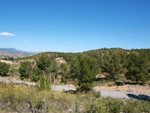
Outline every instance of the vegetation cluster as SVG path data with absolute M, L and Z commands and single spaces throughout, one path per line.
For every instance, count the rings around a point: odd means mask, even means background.
M 75 95 L 73 94 L 63 92 L 59 92 L 43 90 L 39 90 L 39 88 L 30 86 L 22 85 L 21 84 L 19 88 L 18 85 L 12 84 L 2 84 L 1 82 L 0 87 L 0 112 L 13 112 L 30 113 L 28 112 L 37 113 L 87 113 L 149 113 L 150 111 L 150 102 L 147 101 L 131 100 L 120 99 L 104 98 L 100 96 L 96 96 L 99 95 L 92 92 L 84 93 L 79 93 Z
M 0 61 L 0 75 L 5 76 L 12 75 L 10 76 L 17 75 L 21 77 L 19 78 L 36 82 L 39 84 L 35 87 L 23 85 L 7 84 L 0 83 L 0 110 L 7 112 L 30 112 L 34 113 L 61 112 L 84 113 L 141 113 L 150 113 L 150 102 L 146 101 L 119 99 L 105 98 L 101 97 L 100 92 L 96 92 L 92 91 L 93 84 L 102 83 L 103 80 L 110 81 L 108 86 L 117 85 L 123 85 L 127 83 L 144 84 L 148 83 L 150 80 L 150 49 L 132 50 L 126 50 L 118 48 L 110 49 L 103 49 L 89 51 L 81 53 L 43 53 L 36 55 L 20 59 L 16 59 L 8 58 L 5 60 L 12 60 L 18 63 L 9 65 Z M 70 83 L 75 85 L 78 91 L 72 94 L 64 92 L 56 92 L 51 90 L 51 84 L 55 84 L 57 83 L 66 84 Z M 60 63 L 55 59 L 61 57 L 66 62 Z
M 100 78 L 101 76 L 105 76 L 105 79 L 115 81 L 117 85 L 122 85 L 129 82 L 137 84 L 145 84 L 150 81 L 150 49 L 140 49 L 126 50 L 118 48 L 114 48 L 110 49 L 104 48 L 105 49 L 101 49 L 89 51 L 81 53 L 57 53 L 50 52 L 39 54 L 32 56 L 24 58 L 25 59 L 45 59 L 39 56 L 49 56 L 51 60 L 56 61 L 53 59 L 60 57 L 61 57 L 67 61 L 67 63 L 66 64 L 62 64 L 58 66 L 57 62 L 53 63 L 51 63 L 51 65 L 48 69 L 48 65 L 46 69 L 43 68 L 46 73 L 53 73 L 53 75 L 51 79 L 57 78 L 57 75 L 61 74 L 62 82 L 66 83 L 68 80 L 72 80 L 80 82 L 82 81 L 85 82 L 82 78 L 90 78 L 93 82 L 93 78 L 94 78 L 99 74 L 100 76 L 96 78 Z M 50 62 L 46 61 L 43 60 L 43 64 L 46 65 L 50 64 Z M 42 68 L 38 66 L 39 61 L 37 64 L 37 68 L 42 69 Z M 82 83 L 78 83 L 79 86 Z M 45 70 L 49 70 L 49 72 L 47 71 Z M 52 68 L 53 66 L 53 69 L 49 69 Z M 87 82 L 90 83 L 90 81 Z M 80 69 L 83 68 L 85 69 Z
M 15 73 L 15 74 L 19 72 L 21 80 L 22 79 L 29 79 L 36 82 L 40 81 L 40 80 L 42 76 L 46 76 L 50 83 L 54 83 L 54 82 L 58 81 L 65 84 L 68 83 L 72 83 L 78 87 L 80 91 L 87 91 L 91 89 L 93 81 L 97 81 L 100 79 L 101 81 L 101 76 L 104 76 L 104 79 L 110 81 L 115 81 L 116 86 L 117 85 L 122 85 L 130 83 L 139 84 L 144 84 L 148 83 L 149 85 L 150 77 L 150 49 L 143 49 L 126 50 L 118 48 L 114 48 L 110 49 L 104 48 L 105 49 L 101 49 L 89 51 L 81 53 L 61 53 L 53 52 L 41 53 L 33 56 L 27 57 L 20 59 L 7 58 L 7 60 L 14 60 L 17 62 L 21 61 L 19 60 L 24 60 L 20 65 L 19 69 L 14 69 L 10 71 L 9 68 L 8 64 L 0 63 L 1 68 L 0 73 L 2 75 L 9 73 L 11 76 L 11 72 Z M 56 58 L 60 58 L 60 57 L 64 59 L 67 63 L 60 63 L 56 61 Z

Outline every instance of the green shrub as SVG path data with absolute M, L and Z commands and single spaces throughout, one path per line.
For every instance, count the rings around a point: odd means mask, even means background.
M 102 92 L 98 91 L 97 92 L 93 90 L 89 92 L 96 98 L 100 98 L 101 97 L 101 93 Z
M 10 65 L 2 62 L 0 62 L 0 63 L 0 75 L 7 75 L 8 71 L 9 73 Z
M 115 99 L 111 99 L 107 98 L 107 102 L 105 104 L 106 107 L 109 112 L 110 113 L 120 113 L 121 109 L 121 105 L 120 101 L 119 101 Z
M 144 101 L 129 100 L 127 100 L 125 105 L 123 106 L 123 110 L 122 111 L 126 113 L 142 113 L 142 112 L 146 113 L 150 113 L 150 109 L 149 105 L 150 107 L 150 102 Z
M 0 110 L 2 113 L 5 112 L 16 112 L 23 113 L 21 112 L 28 113 L 32 112 L 35 113 L 65 113 L 71 111 L 74 113 L 150 113 L 150 102 L 148 101 L 137 100 L 127 99 L 118 99 L 106 98 L 100 97 L 102 98 L 95 98 L 98 96 L 94 96 L 94 94 L 90 92 L 86 93 L 79 93 L 75 95 L 74 94 L 66 93 L 51 91 L 43 90 L 39 90 L 38 88 L 25 85 L 21 85 L 7 84 L 1 83 L 0 86 Z
M 125 84 L 126 80 L 126 78 L 125 77 L 121 77 L 117 80 L 116 80 L 115 84 L 118 85 L 122 86 L 123 85 Z
M 115 83 L 116 85 L 123 86 L 125 83 L 123 81 L 119 80 L 118 79 Z
M 30 79 L 35 82 L 39 81 L 40 79 L 40 75 L 33 75 L 29 77 L 31 78 Z
M 84 113 L 107 113 L 108 112 L 106 108 L 100 100 L 96 101 L 95 99 L 91 99 L 91 101 L 90 101 L 86 104 L 85 105 L 85 109 Z
M 15 85 L 11 84 L 1 84 L 0 87 L 0 111 L 3 112 L 3 111 L 7 112 L 11 112 L 28 113 L 32 112 L 35 113 L 47 113 L 49 112 L 54 113 L 65 112 L 69 110 L 74 108 L 75 96 L 70 94 L 56 92 L 44 90 L 38 90 L 37 88 L 28 86 L 22 85 L 19 87 Z
M 97 63 L 95 59 L 93 59 L 88 56 L 83 54 L 79 54 L 79 56 L 78 57 L 74 57 L 70 62 L 71 71 L 70 72 L 73 78 L 76 78 L 78 80 L 79 90 L 77 90 L 82 92 L 86 91 L 84 92 L 90 91 L 92 84 L 93 81 L 95 80 L 96 76 L 99 72 L 99 68 Z
M 12 68 L 11 70 L 10 68 L 8 75 L 13 76 L 14 76 L 18 75 L 19 77 L 19 71 L 16 69 Z
M 115 82 L 108 82 L 108 87 L 115 86 Z
M 32 76 L 32 66 L 31 62 L 27 61 L 26 61 L 22 63 L 21 64 L 19 68 L 19 72 L 21 75 L 21 77 L 28 78 L 30 76 Z
M 40 78 L 40 83 L 39 87 L 41 90 L 46 89 L 46 90 L 50 90 L 50 83 L 48 77 L 46 75 L 42 75 Z

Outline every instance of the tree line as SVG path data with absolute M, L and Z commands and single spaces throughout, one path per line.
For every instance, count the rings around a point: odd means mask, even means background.
M 126 79 L 134 81 L 137 83 L 141 83 L 143 84 L 148 81 L 150 80 L 150 49 L 131 50 L 126 50 L 118 48 L 108 49 L 105 48 L 105 49 L 90 51 L 84 53 L 92 58 L 97 60 L 100 70 L 101 68 L 101 73 L 102 73 L 108 76 L 106 77 L 115 80 L 119 79 L 122 76 L 126 77 Z
M 81 53 L 44 53 L 36 55 L 31 57 L 26 57 L 32 59 L 30 58 L 35 59 L 35 62 L 31 62 L 27 61 L 22 63 L 20 66 L 19 71 L 21 75 L 22 80 L 24 78 L 29 78 L 33 81 L 37 81 L 41 79 L 42 79 L 43 75 L 47 77 L 47 78 L 43 77 L 52 83 L 56 79 L 61 75 L 61 82 L 63 83 L 67 83 L 67 81 L 71 80 L 76 82 L 79 88 L 79 90 L 88 90 L 91 88 L 91 84 L 95 79 L 97 74 L 104 75 L 105 75 L 106 79 L 111 80 L 117 81 L 118 80 L 122 77 L 124 77 L 128 80 L 135 81 L 133 82 L 145 84 L 148 81 L 150 81 L 150 49 L 130 50 L 126 50 L 119 48 L 115 48 L 111 49 L 103 48 L 105 49 L 101 49 L 89 51 Z M 58 64 L 55 59 L 58 57 L 63 57 L 67 62 L 68 63 Z M 1 69 L 2 71 L 3 69 L 2 70 L 4 64 L 0 63 Z M 0 74 L 7 74 L 6 70 L 5 73 L 1 71 L 0 70 Z M 9 65 L 5 67 L 9 68 Z

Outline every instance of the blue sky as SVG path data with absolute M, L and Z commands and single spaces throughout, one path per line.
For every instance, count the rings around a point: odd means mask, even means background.
M 7 48 L 15 48 L 20 50 L 31 51 L 47 51 L 70 52 L 80 52 L 95 49 L 107 47 L 107 48 L 118 47 L 127 49 L 136 48 L 150 48 L 150 0 L 0 0 L 0 47 Z

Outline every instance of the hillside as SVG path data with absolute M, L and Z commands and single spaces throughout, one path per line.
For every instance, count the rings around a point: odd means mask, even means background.
M 20 59 L 30 59 L 34 58 L 33 59 L 38 57 L 43 54 L 55 57 L 55 58 L 59 57 L 63 57 L 64 59 L 68 61 L 69 59 L 73 57 L 78 55 L 79 54 L 86 54 L 97 59 L 99 56 L 102 56 L 114 54 L 114 53 L 119 54 L 125 55 L 134 54 L 144 54 L 148 56 L 150 61 L 150 49 L 134 49 L 128 50 L 130 49 L 115 48 L 100 48 L 102 49 L 91 50 L 80 53 L 71 53 L 55 52 L 45 52 L 34 55 L 28 57 L 22 58 Z
M 114 48 L 112 49 L 102 49 L 89 51 L 81 53 L 68 53 L 50 52 L 42 53 L 27 57 L 18 59 L 27 59 L 27 60 L 21 60 L 16 61 L 17 59 L 13 60 L 14 63 L 2 61 L 8 64 L 1 63 L 0 70 L 2 75 L 1 80 L 3 83 L 0 84 L 0 92 L 1 94 L 0 99 L 1 101 L 0 108 L 4 108 L 2 110 L 15 112 L 22 112 L 24 109 L 24 112 L 43 112 L 47 113 L 47 111 L 52 112 L 62 112 L 67 113 L 68 111 L 72 111 L 72 113 L 80 112 L 81 113 L 91 113 L 91 111 L 96 110 L 92 113 L 100 112 L 105 113 L 135 113 L 139 110 L 139 113 L 150 113 L 149 104 L 149 99 L 150 67 L 150 62 L 149 57 L 150 49 L 140 50 L 126 50 L 118 48 Z M 97 77 L 96 75 L 104 75 L 104 78 Z M 29 82 L 23 81 L 18 80 L 19 78 L 23 80 L 32 81 L 33 82 Z M 35 83 L 32 83 L 37 81 L 36 87 L 34 87 Z M 34 85 L 32 86 L 27 86 L 27 84 Z M 71 85 L 73 89 L 69 90 Z M 8 63 L 11 63 L 10 68 Z M 61 92 L 55 92 L 57 91 L 63 91 Z M 34 59 L 32 60 L 28 60 L 29 59 Z M 75 91 L 75 89 L 79 89 Z
M 5 57 L 12 57 L 17 58 L 30 56 L 36 54 L 34 53 L 28 52 L 19 50 L 12 48 L 0 48 L 0 59 L 1 59 Z
M 30 52 L 26 51 L 18 50 L 14 48 L 0 48 L 0 51 L 7 51 L 13 53 L 21 53 L 26 54 L 37 53 L 35 52 Z
M 150 80 L 150 49 L 134 49 L 130 50 L 118 48 L 113 48 L 107 49 L 109 48 L 104 48 L 102 49 L 92 50 L 80 53 L 68 53 L 52 52 L 48 52 L 42 53 L 27 57 L 19 59 L 35 59 L 41 56 L 41 55 L 50 56 L 54 58 L 62 57 L 63 59 L 71 65 L 77 65 L 75 59 L 78 60 L 79 57 L 78 56 L 82 55 L 90 58 L 96 61 L 96 63 L 99 68 L 100 72 L 100 76 L 103 75 L 108 79 L 115 80 L 117 80 L 120 82 L 118 84 L 123 84 L 119 81 L 122 81 L 131 80 L 137 83 L 145 84 L 145 82 Z M 123 77 L 125 78 L 122 78 Z

